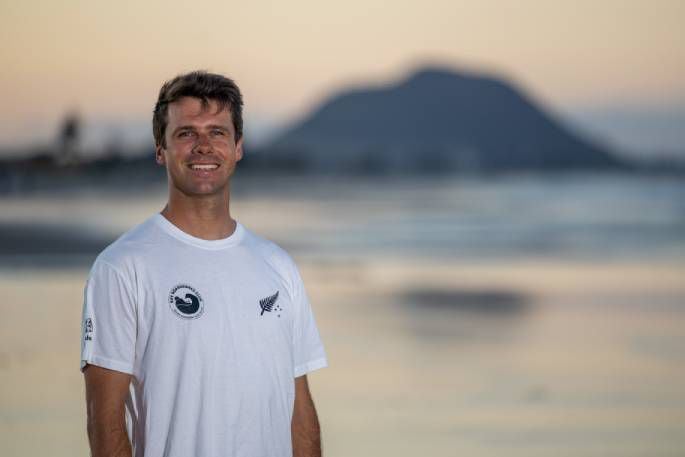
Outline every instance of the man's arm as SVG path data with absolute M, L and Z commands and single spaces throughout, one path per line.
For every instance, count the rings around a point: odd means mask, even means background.
M 87 421 L 87 429 L 92 457 L 131 457 L 132 453 L 125 422 L 125 399 L 129 389 L 129 385 L 131 376 L 128 374 L 91 365 L 87 365 L 84 370 L 86 393 Z
M 306 374 L 295 379 L 295 393 L 294 408 L 291 427 L 293 450 L 293 457 L 321 457 L 321 448 L 320 429 L 317 414 L 315 408 L 308 386 Z

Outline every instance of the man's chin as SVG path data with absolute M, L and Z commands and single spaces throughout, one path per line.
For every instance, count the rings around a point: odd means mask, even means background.
M 205 197 L 222 196 L 226 193 L 225 188 L 220 188 L 204 189 L 191 189 L 188 195 L 198 197 Z
M 192 186 L 174 187 L 177 192 L 187 197 L 204 198 L 216 196 L 218 197 L 227 194 L 227 185 L 220 186 L 216 185 L 203 184 L 203 185 Z

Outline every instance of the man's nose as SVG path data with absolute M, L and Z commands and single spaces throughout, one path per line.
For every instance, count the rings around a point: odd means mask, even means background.
M 197 137 L 197 139 L 193 147 L 193 151 L 198 153 L 202 153 L 202 154 L 211 152 L 211 145 L 209 139 L 209 135 L 201 133 Z

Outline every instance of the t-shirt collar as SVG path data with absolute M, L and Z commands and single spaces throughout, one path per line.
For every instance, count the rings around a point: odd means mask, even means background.
M 236 227 L 232 234 L 225 238 L 216 240 L 207 240 L 193 236 L 183 231 L 171 222 L 159 212 L 153 216 L 154 222 L 166 233 L 182 242 L 198 247 L 212 250 L 223 249 L 238 244 L 241 240 L 244 234 L 244 229 L 242 225 L 236 221 Z

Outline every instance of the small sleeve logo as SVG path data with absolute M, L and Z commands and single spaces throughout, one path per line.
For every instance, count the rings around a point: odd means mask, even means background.
M 84 341 L 92 341 L 93 337 L 93 322 L 91 318 L 87 318 L 84 322 Z

